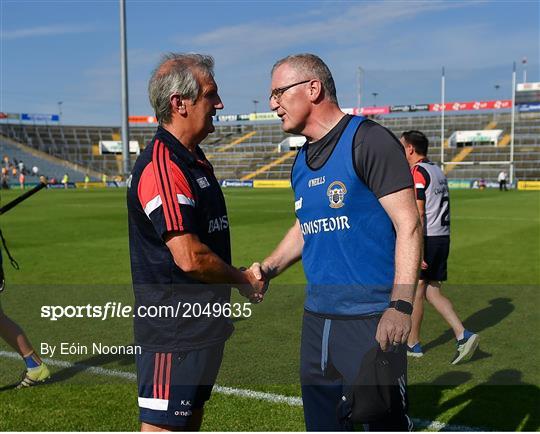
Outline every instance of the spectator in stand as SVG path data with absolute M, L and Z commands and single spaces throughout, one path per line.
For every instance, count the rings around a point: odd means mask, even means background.
M 88 189 L 88 185 L 90 180 L 90 178 L 88 174 L 88 173 L 85 174 L 84 183 L 84 189 Z
M 25 187 L 25 176 L 23 172 L 21 171 L 19 175 L 19 181 L 20 187 L 23 191 Z
M 6 167 L 2 167 L 1 176 L 0 183 L 1 181 L 1 189 L 9 189 L 8 178 L 8 170 Z
M 9 169 L 10 164 L 9 163 L 9 157 L 6 155 L 4 155 L 3 160 L 3 167 L 7 169 Z
M 23 161 L 21 159 L 18 164 L 18 169 L 20 174 L 23 174 L 25 171 L 25 166 Z
M 104 172 L 104 174 L 102 174 L 102 181 L 105 185 L 107 182 L 107 176 Z
M 500 172 L 498 176 L 499 188 L 500 191 L 508 191 L 507 186 L 507 175 L 505 171 L 504 170 Z
M 37 177 L 39 172 L 39 168 L 38 167 L 34 165 L 32 168 L 32 175 Z
M 69 188 L 68 187 L 69 179 L 69 177 L 67 173 L 65 173 L 62 179 L 62 184 L 63 184 L 65 189 Z
M 481 178 L 479 181 L 478 185 L 480 190 L 484 190 L 486 187 L 486 182 L 484 178 Z
M 14 165 L 12 168 L 12 177 L 15 178 L 17 177 L 17 169 Z

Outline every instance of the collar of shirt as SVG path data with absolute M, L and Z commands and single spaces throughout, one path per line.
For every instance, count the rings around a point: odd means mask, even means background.
M 158 126 L 157 134 L 156 135 L 169 149 L 173 153 L 180 159 L 189 165 L 194 166 L 198 164 L 208 168 L 211 167 L 208 162 L 201 148 L 197 145 L 195 149 L 196 155 L 188 150 L 174 135 L 161 126 Z
M 431 161 L 426 157 L 424 157 L 420 159 L 414 164 L 416 165 L 420 163 L 428 163 Z

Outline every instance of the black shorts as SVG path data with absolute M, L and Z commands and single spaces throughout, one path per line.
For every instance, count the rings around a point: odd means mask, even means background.
M 443 281 L 447 280 L 447 260 L 449 255 L 450 241 L 450 236 L 426 236 L 424 239 L 424 260 L 429 267 L 425 270 L 421 270 L 420 279 L 431 281 Z
M 357 319 L 330 319 L 305 311 L 303 319 L 301 341 L 300 374 L 305 422 L 307 431 L 343 431 L 351 428 L 346 416 L 350 409 L 350 404 L 343 404 L 344 397 L 356 383 L 365 355 L 378 348 L 378 344 L 375 338 L 380 318 L 379 315 Z M 408 401 L 406 387 L 407 377 L 407 357 L 404 345 L 399 345 L 392 367 L 396 386 L 391 391 L 393 397 L 391 410 L 384 419 L 369 424 L 369 431 L 406 431 L 412 429 L 412 424 L 407 415 Z
M 194 409 L 200 409 L 210 397 L 222 360 L 223 354 L 224 342 L 207 348 L 181 353 L 164 353 L 144 352 L 136 357 L 138 392 L 138 398 L 140 421 L 156 425 L 179 426 L 186 426 Z

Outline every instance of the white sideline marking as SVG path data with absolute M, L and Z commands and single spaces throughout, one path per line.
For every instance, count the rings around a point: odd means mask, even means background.
M 245 398 L 256 399 L 274 403 L 278 403 L 296 407 L 302 405 L 302 398 L 244 389 L 240 389 L 215 385 L 213 391 L 217 393 Z M 74 368 L 86 372 L 97 375 L 120 378 L 132 381 L 136 381 L 136 374 L 128 372 L 92 366 L 55 359 L 45 358 L 41 358 L 47 365 L 63 368 Z M 412 418 L 416 428 L 426 429 L 429 431 L 447 431 L 460 432 L 483 431 L 488 431 L 487 429 L 460 425 L 450 425 L 443 422 Z M 20 359 L 20 355 L 14 352 L 0 351 L 0 357 L 15 359 Z
M 136 374 L 128 372 L 121 371 L 92 366 L 64 361 L 56 359 L 42 358 L 44 362 L 51 366 L 66 368 L 72 368 L 98 375 L 121 378 L 133 381 L 136 381 Z M 20 359 L 21 357 L 19 354 L 14 352 L 0 351 L 0 356 L 13 359 Z

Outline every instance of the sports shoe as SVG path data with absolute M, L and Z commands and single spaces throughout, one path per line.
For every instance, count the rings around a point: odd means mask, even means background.
M 451 364 L 455 365 L 461 361 L 468 360 L 471 358 L 478 346 L 479 342 L 479 335 L 473 333 L 465 329 L 463 338 L 457 342 L 457 351 L 451 363 Z
M 420 344 L 421 343 L 416 343 L 415 345 L 411 347 L 408 344 L 407 347 L 407 355 L 411 357 L 414 357 L 419 358 L 423 356 L 424 355 L 423 350 Z
M 48 368 L 45 363 L 41 363 L 38 367 L 34 368 L 27 369 L 24 374 L 24 378 L 21 381 L 16 388 L 19 389 L 26 387 L 30 387 L 36 385 L 41 382 L 43 382 L 50 377 L 50 372 Z

